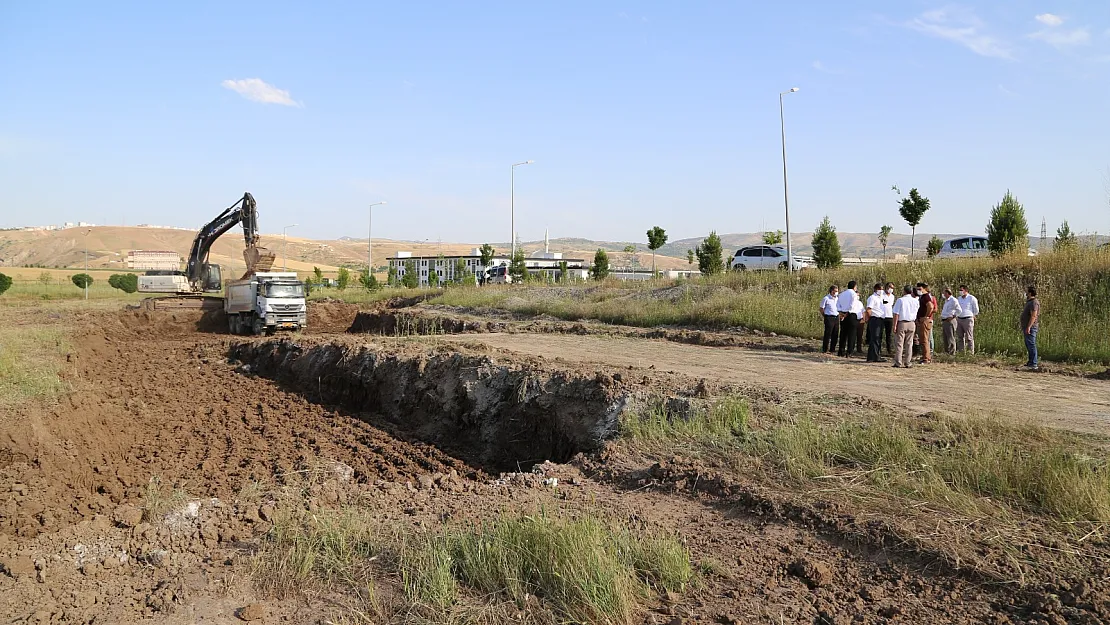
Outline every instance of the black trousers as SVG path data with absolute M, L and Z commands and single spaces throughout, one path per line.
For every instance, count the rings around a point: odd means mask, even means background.
M 858 330 L 859 320 L 856 314 L 848 312 L 841 323 L 838 350 L 838 355 L 845 356 L 849 355 L 859 350 L 858 342 Z
M 882 346 L 882 336 L 885 326 L 886 328 L 885 319 L 876 317 L 871 317 L 868 321 L 867 327 L 868 347 L 867 360 L 870 362 L 875 362 L 879 360 Z
M 893 318 L 883 318 L 883 339 L 885 342 L 887 354 L 893 353 L 892 345 L 893 323 Z
M 830 353 L 837 348 L 837 343 L 839 335 L 839 320 L 838 315 L 824 315 L 824 330 L 822 342 L 822 353 Z

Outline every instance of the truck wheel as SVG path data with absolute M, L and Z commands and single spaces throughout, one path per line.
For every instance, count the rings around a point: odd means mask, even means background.
M 259 318 L 255 318 L 251 328 L 252 334 L 257 335 L 261 335 L 264 331 L 264 327 L 263 320 Z
M 238 329 L 237 324 L 237 316 L 228 314 L 227 316 L 228 322 L 228 330 L 230 334 L 237 334 Z

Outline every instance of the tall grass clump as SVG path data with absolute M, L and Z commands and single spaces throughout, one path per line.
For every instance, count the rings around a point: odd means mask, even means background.
M 528 594 L 543 597 L 558 615 L 570 621 L 592 623 L 630 623 L 637 612 L 647 583 L 664 590 L 682 590 L 693 574 L 689 556 L 682 544 L 670 538 L 635 536 L 592 517 L 564 520 L 540 514 L 502 518 L 494 522 L 449 535 L 455 574 L 465 584 L 483 592 L 504 593 L 521 605 Z
M 941 418 L 921 421 L 876 417 L 867 421 L 823 425 L 807 418 L 754 432 L 748 450 L 799 479 L 828 479 L 847 477 L 900 496 L 941 503 L 959 509 L 975 509 L 994 500 L 1064 521 L 1086 521 L 1102 523 L 1110 521 L 1110 468 L 1106 458 L 1067 439 L 1067 435 L 1032 426 L 1019 427 L 984 418 Z
M 684 413 L 672 409 L 662 400 L 653 401 L 643 411 L 628 411 L 622 416 L 621 425 L 622 435 L 633 440 L 656 442 L 670 441 L 679 438 L 708 442 L 727 440 L 744 434 L 749 416 L 749 408 L 746 401 L 737 397 L 725 397 L 707 406 L 696 407 Z

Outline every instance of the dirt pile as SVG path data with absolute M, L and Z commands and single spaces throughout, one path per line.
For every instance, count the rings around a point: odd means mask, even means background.
M 627 383 L 620 376 L 574 372 L 538 362 L 502 361 L 458 347 L 449 349 L 417 344 L 385 346 L 355 342 L 281 341 L 235 343 L 230 349 L 231 358 L 246 364 L 240 369 L 272 378 L 316 401 L 340 406 L 399 436 L 420 439 L 490 472 L 512 470 L 545 460 L 564 461 L 579 452 L 592 451 L 617 432 L 619 415 L 635 398 L 647 396 L 652 389 L 649 380 Z

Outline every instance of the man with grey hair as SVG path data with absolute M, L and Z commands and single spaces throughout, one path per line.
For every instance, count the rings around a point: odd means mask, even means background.
M 946 286 L 942 292 L 942 297 L 943 301 L 941 314 L 944 350 L 947 355 L 955 355 L 956 351 L 956 340 L 958 319 L 962 313 L 958 299 L 954 296 L 951 288 Z

